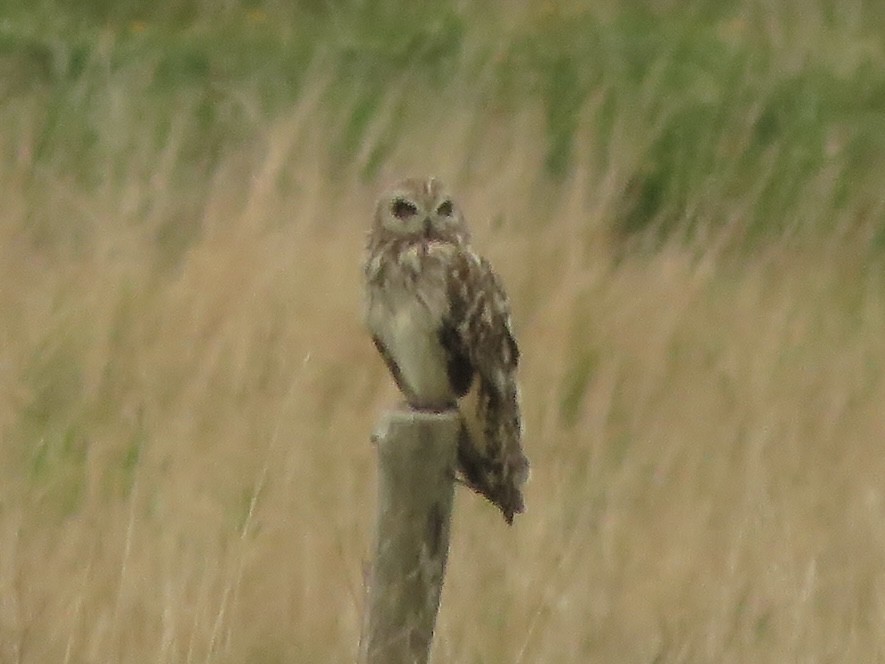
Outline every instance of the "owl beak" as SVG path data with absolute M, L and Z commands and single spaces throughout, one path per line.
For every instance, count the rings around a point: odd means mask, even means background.
M 431 234 L 432 228 L 432 222 L 431 220 L 428 216 L 424 221 L 424 226 L 425 234 L 428 238 Z

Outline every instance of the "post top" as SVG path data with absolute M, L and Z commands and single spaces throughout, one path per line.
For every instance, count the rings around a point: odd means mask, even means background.
M 460 411 L 455 407 L 441 411 L 417 410 L 406 404 L 398 404 L 400 405 L 383 412 L 372 436 L 373 443 L 388 438 L 389 433 L 392 428 L 399 429 L 412 427 L 437 426 L 447 427 L 452 426 L 460 426 L 461 418 Z

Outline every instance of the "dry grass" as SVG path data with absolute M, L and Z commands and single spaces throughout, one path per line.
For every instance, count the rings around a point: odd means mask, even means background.
M 348 662 L 357 650 L 363 571 L 374 507 L 374 458 L 367 438 L 380 411 L 397 397 L 361 327 L 358 270 L 363 234 L 376 186 L 330 176 L 310 114 L 303 108 L 268 129 L 261 147 L 223 160 L 201 212 L 202 236 L 169 266 L 153 242 L 176 190 L 161 158 L 148 186 L 134 173 L 118 188 L 84 195 L 61 179 L 45 180 L 38 205 L 17 184 L 27 166 L 11 160 L 0 175 L 5 207 L 0 272 L 0 662 Z M 668 245 L 653 254 L 620 254 L 603 231 L 610 191 L 588 189 L 588 165 L 554 195 L 520 168 L 538 150 L 535 120 L 529 115 L 507 137 L 489 136 L 465 175 L 462 145 L 479 139 L 465 123 L 419 132 L 392 156 L 378 180 L 433 170 L 456 184 L 475 229 L 476 243 L 499 267 L 512 293 L 525 360 L 522 373 L 533 478 L 527 494 L 528 513 L 508 530 L 495 510 L 465 492 L 458 493 L 450 564 L 434 648 L 437 662 L 695 662 L 876 661 L 884 656 L 881 624 L 885 610 L 885 458 L 879 449 L 885 425 L 885 290 L 847 240 L 833 246 L 778 246 L 738 260 L 725 253 Z M 90 224 L 82 236 L 56 246 L 36 243 L 26 229 L 37 205 L 42 214 L 62 219 L 73 210 Z M 125 214 L 143 196 L 154 212 Z M 283 169 L 294 171 L 293 186 L 275 187 Z

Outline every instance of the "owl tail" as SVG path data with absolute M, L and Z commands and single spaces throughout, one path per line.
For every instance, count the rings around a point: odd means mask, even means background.
M 504 413 L 495 400 L 495 395 L 486 394 L 481 385 L 476 417 L 483 423 L 483 431 L 481 436 L 470 431 L 463 419 L 458 442 L 458 466 L 464 482 L 471 489 L 483 496 L 500 509 L 507 523 L 512 524 L 514 515 L 525 511 L 522 487 L 528 478 L 529 464 L 520 447 L 521 428 L 517 409 L 503 409 L 514 411 L 509 415 Z

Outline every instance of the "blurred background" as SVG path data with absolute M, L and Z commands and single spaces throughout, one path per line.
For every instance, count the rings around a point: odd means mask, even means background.
M 372 542 L 376 461 L 368 438 L 381 412 L 399 398 L 361 323 L 360 260 L 376 194 L 401 176 L 436 174 L 453 188 L 473 229 L 475 245 L 498 268 L 510 292 L 521 346 L 527 453 L 534 464 L 525 513 L 508 529 L 494 508 L 459 488 L 448 572 L 434 648 L 434 662 L 858 662 L 882 660 L 885 610 L 885 262 L 885 5 L 869 0 L 699 0 L 398 3 L 387 0 L 0 2 L 0 662 L 340 662 L 354 659 L 359 633 L 364 567 Z

